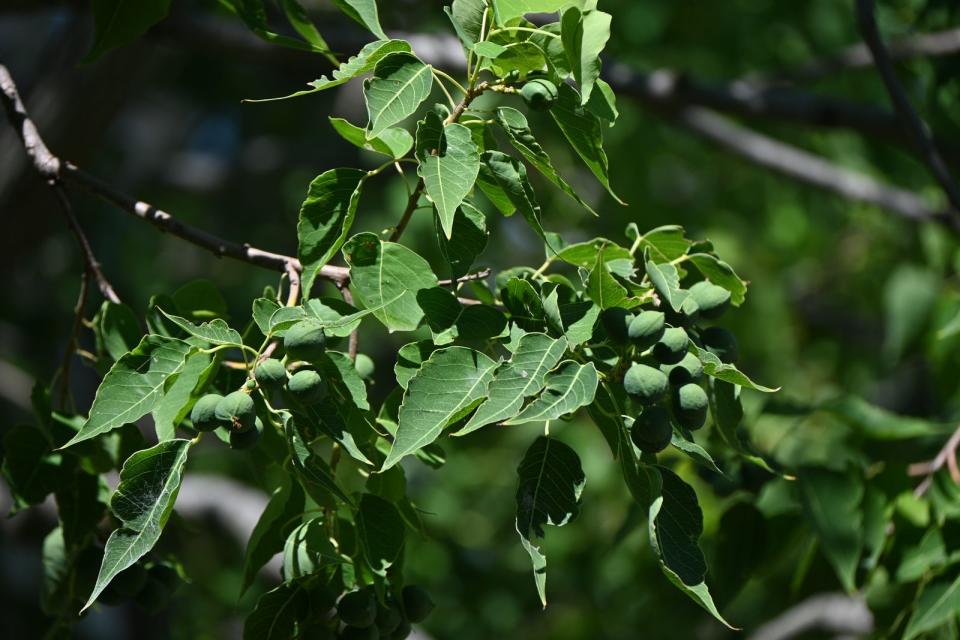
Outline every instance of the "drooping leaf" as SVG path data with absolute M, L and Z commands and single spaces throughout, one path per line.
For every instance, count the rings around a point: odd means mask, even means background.
M 598 252 L 595 261 L 587 279 L 587 291 L 592 301 L 602 310 L 617 307 L 630 308 L 633 304 L 626 288 L 616 280 L 607 268 L 603 252 Z
M 175 429 L 184 419 L 199 395 L 197 391 L 201 391 L 220 363 L 209 354 L 197 352 L 188 357 L 181 372 L 165 392 L 162 398 L 151 412 L 154 420 L 154 427 L 159 441 L 175 438 Z
M 94 43 L 82 62 L 92 62 L 108 51 L 128 44 L 134 41 L 167 16 L 171 0 L 142 0 L 138 2 L 131 0 L 94 0 L 92 5 L 95 29 Z
M 302 289 L 304 297 L 309 296 L 314 281 L 319 271 L 340 249 L 347 237 L 355 216 L 363 181 L 366 175 L 363 170 L 347 169 L 330 169 L 314 179 L 309 186 L 307 196 L 301 206 L 297 228 L 298 238 L 298 256 L 303 266 Z
M 62 463 L 61 454 L 51 454 L 51 444 L 42 430 L 36 426 L 20 425 L 11 428 L 4 433 L 2 442 L 4 454 L 0 471 L 7 483 L 13 500 L 12 510 L 14 511 L 43 502 L 49 494 L 56 490 L 63 477 L 60 469 Z
M 527 451 L 517 470 L 518 478 L 516 527 L 524 547 L 531 558 L 537 590 L 542 604 L 546 608 L 546 557 L 541 551 L 539 545 L 545 534 L 544 525 L 562 526 L 575 519 L 579 512 L 580 497 L 585 483 L 585 478 L 579 458 L 574 450 L 553 438 L 541 436 L 537 438 Z
M 480 167 L 480 154 L 468 128 L 460 124 L 442 124 L 438 115 L 431 110 L 418 128 L 417 135 L 417 145 L 418 173 L 423 180 L 426 194 L 435 205 L 445 237 L 451 238 L 455 214 L 474 184 Z
M 746 388 L 766 393 L 774 393 L 780 388 L 772 388 L 757 384 L 733 365 L 728 363 L 722 363 L 716 355 L 704 349 L 699 348 L 692 344 L 688 347 L 701 361 L 706 375 Z
M 368 138 L 366 134 L 366 130 L 351 123 L 345 119 L 330 116 L 329 120 L 336 132 L 346 141 L 361 149 L 378 152 L 392 158 L 397 159 L 401 158 L 409 152 L 413 145 L 413 137 L 404 129 L 397 127 L 392 127 L 384 130 L 378 137 Z
M 747 289 L 746 283 L 737 276 L 732 267 L 711 254 L 695 253 L 689 256 L 690 260 L 709 281 L 730 291 L 731 295 L 730 301 L 733 306 L 739 306 L 744 302 Z
M 457 279 L 467 274 L 477 258 L 485 249 L 489 234 L 486 224 L 486 215 L 466 200 L 461 205 L 454 217 L 451 237 L 448 239 L 442 229 L 438 229 L 437 237 L 441 252 L 451 268 L 451 279 Z
M 99 333 L 102 340 L 103 348 L 112 360 L 119 360 L 122 356 L 135 347 L 143 334 L 136 316 L 131 308 L 126 305 L 105 301 L 97 317 Z
M 296 0 L 281 0 L 280 4 L 286 18 L 295 31 L 318 52 L 330 52 L 329 46 L 309 17 L 301 4 Z
M 624 204 L 613 191 L 609 179 L 608 159 L 602 145 L 602 124 L 596 116 L 580 104 L 580 97 L 576 90 L 565 84 L 558 86 L 559 92 L 558 99 L 550 109 L 551 115 L 567 140 L 589 169 L 617 202 Z
M 387 37 L 380 25 L 376 0 L 332 0 L 335 5 L 344 13 L 352 19 L 367 29 L 377 37 L 381 39 L 386 39 Z
M 841 473 L 822 468 L 807 468 L 798 473 L 798 487 L 807 513 L 828 559 L 834 568 L 841 583 L 849 593 L 855 589 L 854 579 L 862 548 L 862 514 L 860 506 L 864 491 L 864 483 L 851 472 Z
M 214 345 L 233 346 L 239 346 L 243 343 L 240 334 L 229 326 L 224 320 L 217 318 L 198 325 L 184 318 L 169 313 L 160 308 L 160 310 L 169 320 L 192 336 Z
M 593 334 L 593 330 L 600 313 L 600 307 L 590 301 L 578 302 L 563 304 L 559 303 L 558 291 L 555 289 L 543 299 L 543 307 L 545 319 L 551 332 L 565 337 L 570 345 L 574 346 L 582 344 L 590 340 Z
M 304 584 L 304 578 L 285 582 L 265 593 L 259 598 L 253 611 L 245 620 L 242 640 L 288 640 L 296 636 L 298 622 L 307 616 L 309 604 L 308 592 Z
M 367 398 L 367 390 L 365 382 L 361 377 L 348 354 L 336 351 L 328 350 L 319 363 L 328 382 L 342 386 L 345 392 L 349 394 L 350 399 L 356 407 L 362 410 L 370 410 L 370 405 Z
M 645 264 L 646 273 L 657 292 L 666 303 L 675 311 L 680 312 L 683 303 L 689 295 L 687 291 L 681 289 L 679 275 L 676 266 L 670 263 L 657 263 L 652 260 L 646 259 Z
M 464 427 L 453 435 L 465 435 L 486 425 L 506 420 L 515 417 L 520 411 L 526 398 L 536 395 L 544 388 L 546 374 L 555 367 L 567 350 L 566 338 L 554 339 L 542 333 L 528 333 L 522 337 L 509 363 L 505 363 L 497 371 L 489 387 L 487 398 L 480 406 Z
M 319 456 L 312 451 L 299 430 L 296 419 L 285 415 L 284 426 L 294 468 L 307 493 L 319 504 L 326 504 L 330 495 L 334 496 L 348 504 L 352 504 L 351 500 L 338 485 L 328 464 Z
M 166 388 L 184 368 L 187 359 L 197 348 L 184 341 L 152 335 L 143 338 L 137 347 L 114 364 L 106 375 L 97 391 L 88 419 L 79 431 L 64 447 L 70 446 L 108 432 L 125 424 L 136 421 L 154 409 L 160 401 Z
M 463 417 L 483 400 L 498 363 L 482 353 L 463 347 L 450 347 L 433 352 L 409 381 L 399 411 L 398 429 L 394 443 L 383 465 L 383 470 L 388 469 L 405 456 L 413 453 L 436 440 L 444 429 Z
M 280 307 L 279 303 L 274 300 L 266 298 L 256 298 L 252 304 L 252 317 L 258 328 L 265 337 L 271 333 L 271 326 L 270 321 L 272 316 Z
M 438 281 L 426 260 L 405 246 L 391 242 L 383 242 L 373 233 L 361 233 L 352 238 L 343 246 L 343 254 L 350 268 L 352 293 L 368 308 L 375 308 L 372 314 L 391 331 L 401 330 L 408 331 L 416 329 L 423 315 L 415 296 L 419 290 L 436 286 Z
M 89 608 L 117 574 L 131 566 L 153 548 L 159 538 L 172 510 L 181 483 L 182 473 L 192 441 L 183 439 L 164 441 L 153 447 L 133 454 L 124 464 L 120 474 L 120 482 L 110 502 L 111 511 L 121 521 L 121 526 L 112 533 L 106 543 L 102 562 L 95 586 L 83 609 Z
M 274 555 L 283 550 L 287 537 L 299 521 L 297 517 L 304 510 L 304 494 L 300 483 L 290 481 L 289 476 L 284 475 L 281 485 L 275 489 L 251 534 L 246 547 L 241 594 L 252 584 L 258 572 Z
M 360 499 L 356 522 L 357 531 L 366 559 L 374 573 L 384 577 L 387 571 L 399 558 L 403 549 L 405 537 L 405 526 L 403 518 L 393 503 L 379 496 L 365 492 Z
M 326 566 L 335 563 L 343 562 L 343 558 L 337 551 L 330 539 L 330 533 L 322 517 L 315 517 L 292 529 L 283 544 L 283 575 L 288 579 L 294 579 L 316 573 Z
M 481 174 L 485 175 L 489 181 L 496 185 L 540 237 L 547 241 L 541 222 L 541 210 L 535 194 L 529 182 L 524 165 L 515 159 L 499 151 L 487 151 L 482 154 L 482 163 Z
M 584 365 L 569 360 L 560 364 L 556 370 L 546 375 L 544 391 L 518 415 L 514 418 L 507 420 L 505 424 L 520 424 L 528 422 L 553 420 L 570 413 L 580 407 L 589 405 L 594 398 L 599 380 L 598 372 L 592 362 Z
M 594 211 L 575 191 L 565 179 L 561 177 L 553 165 L 549 156 L 544 150 L 534 136 L 523 113 L 510 107 L 501 107 L 496 110 L 497 121 L 506 133 L 512 145 L 520 152 L 524 159 L 532 165 L 552 183 L 590 212 L 596 215 Z
M 455 294 L 448 289 L 439 286 L 427 289 L 423 289 L 417 292 L 417 301 L 423 311 L 425 320 L 433 335 L 433 340 L 436 345 L 446 344 L 453 341 L 457 336 L 456 324 L 463 309 Z
M 610 36 L 611 15 L 602 11 L 592 10 L 582 11 L 576 7 L 570 7 L 564 11 L 561 21 L 561 38 L 569 65 L 580 89 L 582 105 L 586 105 L 590 98 L 595 84 L 599 77 L 601 65 L 600 55 Z
M 382 132 L 409 117 L 429 95 L 433 84 L 431 69 L 411 53 L 394 53 L 383 58 L 376 65 L 373 76 L 364 90 L 369 117 L 368 137 L 379 137 Z

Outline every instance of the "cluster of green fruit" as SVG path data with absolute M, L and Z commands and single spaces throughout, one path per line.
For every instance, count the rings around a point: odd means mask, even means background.
M 714 354 L 723 363 L 734 363 L 738 357 L 735 337 L 727 330 L 718 326 L 699 328 L 696 323 L 701 319 L 713 320 L 721 316 L 730 303 L 730 291 L 706 281 L 692 285 L 678 312 L 668 307 L 663 311 L 652 309 L 633 314 L 621 309 L 609 309 L 602 317 L 610 342 L 627 350 L 629 366 L 623 376 L 624 391 L 643 408 L 631 425 L 631 440 L 644 453 L 659 453 L 671 443 L 675 427 L 687 431 L 696 431 L 705 424 L 709 402 L 707 394 L 702 386 L 703 366 L 700 357 L 690 349 L 691 345 Z
M 382 602 L 378 599 L 375 589 L 371 586 L 343 594 L 337 604 L 337 614 L 344 625 L 339 634 L 339 638 L 346 640 L 376 640 L 380 639 L 403 640 L 411 633 L 411 624 L 421 622 L 427 618 L 434 608 L 434 603 L 425 590 L 414 584 L 403 587 L 398 603 L 388 593 L 386 601 Z
M 533 78 L 526 82 L 520 89 L 520 93 L 527 106 L 536 111 L 543 111 L 547 110 L 557 101 L 559 94 L 557 86 L 551 81 L 545 78 Z
M 206 394 L 197 401 L 191 412 L 191 420 L 196 431 L 212 431 L 219 428 L 225 431 L 231 447 L 235 449 L 244 449 L 256 445 L 262 434 L 264 426 L 262 421 L 256 414 L 256 403 L 251 393 L 257 386 L 265 392 L 282 391 L 295 403 L 311 404 L 323 399 L 327 391 L 325 382 L 317 371 L 308 367 L 300 368 L 290 376 L 282 360 L 267 358 L 256 365 L 253 378 L 240 389 L 223 396 L 216 393 Z M 324 354 L 326 339 L 322 328 L 317 322 L 303 321 L 293 326 L 284 337 L 284 347 L 289 361 L 316 361 Z

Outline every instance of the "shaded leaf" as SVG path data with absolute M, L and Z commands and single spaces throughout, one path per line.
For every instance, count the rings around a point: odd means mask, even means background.
M 379 22 L 378 10 L 376 0 L 332 0 L 333 4 L 337 6 L 340 10 L 379 38 L 386 39 L 386 36 Z
M 304 510 L 304 493 L 300 484 L 292 481 L 285 473 L 281 485 L 275 489 L 254 528 L 247 543 L 244 564 L 241 594 L 252 584 L 258 572 L 274 555 L 283 550 L 285 541 L 298 522 L 298 517 Z M 288 577 L 294 577 L 289 574 L 284 574 Z
M 169 11 L 171 0 L 141 0 L 137 2 L 130 0 L 93 0 L 92 6 L 95 28 L 94 43 L 82 62 L 92 62 L 108 51 L 129 44 L 148 31 L 151 27 L 165 18 Z
M 583 406 L 589 405 L 594 399 L 599 379 L 594 363 L 583 365 L 568 360 L 560 364 L 558 368 L 546 375 L 545 389 L 535 400 L 525 407 L 521 413 L 514 418 L 507 420 L 505 424 L 521 424 L 527 422 L 553 420 L 570 413 Z
M 373 494 L 365 493 L 360 499 L 356 522 L 357 532 L 366 558 L 371 568 L 377 575 L 385 576 L 388 569 L 399 559 L 403 549 L 406 530 L 402 516 L 392 502 Z
M 600 55 L 610 36 L 611 15 L 597 10 L 582 11 L 576 7 L 571 7 L 564 11 L 561 21 L 561 39 L 571 69 L 581 91 L 581 104 L 586 105 L 590 99 L 594 86 L 600 75 L 601 64 Z

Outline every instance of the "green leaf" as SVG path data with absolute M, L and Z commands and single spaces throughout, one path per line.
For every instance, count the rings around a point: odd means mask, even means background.
M 910 640 L 936 628 L 955 618 L 960 607 L 960 576 L 951 582 L 947 580 L 940 580 L 925 585 L 917 601 L 915 609 L 907 625 L 903 639 Z
M 107 512 L 110 490 L 102 476 L 90 474 L 78 469 L 58 488 L 55 495 L 63 539 L 67 549 L 71 551 L 86 546 L 88 542 L 97 532 L 97 527 Z
M 730 291 L 731 295 L 730 301 L 733 306 L 739 306 L 744 302 L 747 289 L 746 283 L 736 275 L 732 267 L 711 254 L 699 253 L 689 254 L 689 259 L 705 277 L 709 281 Z
M 496 11 L 497 20 L 498 24 L 502 24 L 514 18 L 523 16 L 530 13 L 553 13 L 570 3 L 571 0 L 493 0 L 493 5 Z
M 424 340 L 422 341 L 409 343 L 403 346 L 398 350 L 397 359 L 394 369 L 396 379 L 398 384 L 402 389 L 406 389 L 409 381 L 419 370 L 422 365 L 438 347 L 430 340 Z
M 710 454 L 702 447 L 696 443 L 683 437 L 675 432 L 672 437 L 671 444 L 697 463 L 710 470 L 721 475 L 724 475 Z
M 456 325 L 463 308 L 458 301 L 457 296 L 448 289 L 439 286 L 434 288 L 424 289 L 417 292 L 417 301 L 423 311 L 427 323 L 433 335 L 435 344 L 446 344 L 453 341 L 457 336 Z
M 505 422 L 509 425 L 520 424 L 533 421 L 544 421 L 557 419 L 574 411 L 580 407 L 589 405 L 593 401 L 599 380 L 599 376 L 593 363 L 582 365 L 569 360 L 560 364 L 556 370 L 547 374 L 545 381 L 545 389 L 534 401 L 527 405 L 519 415 Z
M 298 238 L 298 256 L 303 266 L 302 289 L 304 297 L 308 297 L 318 272 L 336 253 L 344 243 L 354 220 L 363 182 L 367 173 L 359 169 L 330 169 L 317 177 L 309 185 L 307 196 L 301 206 L 297 228 Z
M 525 160 L 533 166 L 552 183 L 590 212 L 596 216 L 596 213 L 574 190 L 566 180 L 562 178 L 554 167 L 550 158 L 535 138 L 526 118 L 523 113 L 510 107 L 499 107 L 496 112 L 498 124 L 502 127 L 512 145 L 518 150 Z
M 497 371 L 489 387 L 487 398 L 480 406 L 464 427 L 454 434 L 459 436 L 467 434 L 489 424 L 503 421 L 516 416 L 520 411 L 526 399 L 539 393 L 544 387 L 546 374 L 556 366 L 566 351 L 567 343 L 566 338 L 554 339 L 542 333 L 528 333 L 522 337 L 509 362 L 502 365 Z
M 308 592 L 302 579 L 285 582 L 265 593 L 259 598 L 253 611 L 245 621 L 242 640 L 288 640 L 296 636 L 298 622 L 306 617 L 309 611 L 309 603 Z
M 884 353 L 888 360 L 893 362 L 899 359 L 923 334 L 929 322 L 934 305 L 943 286 L 942 278 L 929 270 L 904 263 L 896 269 L 884 287 L 885 328 Z
M 417 144 L 418 174 L 423 180 L 427 196 L 435 205 L 445 236 L 449 239 L 452 234 L 455 214 L 466 196 L 472 189 L 480 167 L 480 154 L 468 128 L 456 123 L 443 125 L 435 112 L 430 111 L 417 129 Z
M 680 312 L 683 303 L 689 295 L 687 291 L 681 289 L 679 274 L 675 265 L 668 263 L 659 264 L 647 258 L 645 264 L 646 273 L 658 294 L 675 311 Z
M 105 546 L 103 559 L 94 588 L 82 610 L 89 608 L 117 574 L 131 566 L 152 549 L 158 540 L 172 510 L 181 482 L 182 473 L 192 441 L 183 439 L 164 441 L 151 448 L 137 452 L 127 459 L 120 473 L 120 482 L 111 499 L 110 506 L 115 517 L 120 520 L 121 526 L 111 534 Z
M 365 492 L 360 499 L 356 522 L 358 536 L 366 559 L 374 573 L 383 577 L 387 575 L 387 570 L 397 562 L 401 555 L 403 549 L 406 529 L 404 521 L 400 513 L 393 503 L 381 497 Z
M 328 381 L 341 385 L 348 394 L 350 399 L 356 407 L 362 410 L 370 410 L 370 405 L 368 401 L 366 384 L 359 374 L 348 354 L 340 352 L 327 350 L 319 363 Z
M 173 297 L 174 307 L 179 314 L 192 322 L 199 322 L 217 318 L 225 318 L 229 315 L 226 301 L 215 284 L 208 280 L 198 279 L 184 285 L 174 292 Z
M 270 320 L 274 313 L 281 308 L 277 301 L 266 298 L 256 298 L 252 304 L 252 318 L 263 335 L 268 336 L 271 332 L 271 328 Z
M 381 470 L 389 469 L 405 456 L 415 452 L 436 440 L 444 429 L 465 416 L 486 397 L 488 386 L 499 363 L 480 352 L 464 347 L 450 347 L 433 352 L 408 383 L 399 412 L 399 421 L 395 440 Z
M 581 158 L 588 168 L 616 201 L 621 204 L 625 204 L 613 191 L 609 181 L 609 173 L 608 160 L 602 146 L 602 124 L 598 118 L 580 104 L 580 97 L 574 88 L 562 83 L 558 86 L 559 92 L 558 99 L 550 109 L 551 115 L 570 145 Z
M 98 327 L 104 350 L 111 359 L 115 361 L 134 348 L 141 338 L 143 333 L 138 320 L 131 308 L 126 305 L 105 301 L 97 317 Z
M 575 519 L 579 513 L 580 496 L 586 481 L 579 458 L 574 450 L 553 438 L 541 436 L 537 438 L 527 451 L 517 470 L 519 481 L 516 500 L 517 506 L 516 528 L 521 538 L 521 543 L 531 558 L 537 590 L 542 604 L 546 608 L 546 557 L 540 550 L 539 542 L 544 536 L 544 525 L 562 526 Z
M 172 0 L 94 0 L 92 5 L 95 29 L 94 41 L 91 49 L 81 62 L 86 63 L 92 62 L 108 51 L 129 44 L 145 33 L 154 25 L 167 17 Z
M 834 472 L 825 468 L 804 468 L 798 475 L 798 488 L 809 519 L 817 534 L 825 554 L 834 568 L 841 583 L 848 592 L 855 590 L 855 576 L 863 544 L 862 535 L 862 514 L 860 506 L 864 493 L 864 483 L 852 472 Z
M 189 356 L 181 372 L 152 411 L 155 430 L 159 441 L 172 439 L 176 436 L 175 430 L 189 412 L 195 400 L 199 398 L 199 394 L 220 363 L 208 354 L 198 352 Z
M 304 9 L 297 0 L 280 0 L 280 4 L 286 18 L 295 31 L 318 52 L 329 52 L 330 48 L 309 17 Z
M 619 112 L 616 106 L 616 97 L 612 89 L 608 83 L 598 77 L 595 82 L 594 89 L 586 105 L 587 110 L 588 110 L 602 120 L 606 121 L 608 125 L 612 127 L 615 123 L 619 116 Z
M 319 504 L 324 504 L 328 502 L 327 497 L 329 493 L 348 504 L 352 504 L 351 500 L 338 485 L 328 464 L 312 451 L 300 432 L 296 420 L 288 415 L 285 419 L 285 429 L 294 468 L 308 494 Z
M 469 47 L 480 39 L 484 21 L 484 15 L 486 8 L 486 0 L 454 0 L 450 6 L 444 8 L 464 46 Z
M 384 131 L 414 114 L 421 103 L 429 97 L 433 83 L 433 77 L 430 67 L 421 62 L 415 55 L 407 53 L 394 53 L 383 58 L 375 67 L 373 77 L 366 85 L 364 91 L 369 116 L 368 137 L 378 137 Z
M 304 494 L 300 483 L 292 482 L 288 474 L 283 474 L 281 485 L 274 490 L 265 508 L 253 530 L 247 543 L 243 571 L 243 581 L 241 585 L 241 595 L 247 590 L 260 570 L 274 555 L 283 550 L 285 541 L 297 524 L 304 507 Z
M 402 245 L 390 242 L 382 242 L 374 233 L 364 233 L 353 236 L 343 247 L 343 254 L 350 268 L 352 294 L 369 308 L 374 309 L 373 315 L 391 331 L 411 331 L 417 328 L 423 315 L 415 295 L 419 290 L 437 286 L 438 281 L 426 260 L 413 251 Z
M 442 229 L 438 229 L 437 238 L 441 252 L 450 266 L 452 279 L 457 279 L 467 274 L 477 258 L 482 254 L 486 246 L 489 235 L 486 224 L 486 215 L 469 202 L 464 201 L 454 216 L 451 237 L 448 239 Z
M 700 349 L 691 343 L 689 348 L 700 360 L 707 375 L 746 388 L 766 393 L 773 393 L 778 391 L 780 387 L 772 388 L 757 384 L 731 364 L 722 363 L 716 355 L 704 349 Z
M 339 298 L 324 297 L 307 300 L 303 306 L 305 316 L 315 318 L 323 328 L 325 333 L 329 337 L 345 337 L 354 331 L 360 324 L 363 318 L 372 313 L 371 308 L 359 311 Z
M 600 307 L 589 301 L 564 304 L 559 304 L 558 290 L 554 288 L 543 300 L 544 316 L 551 331 L 565 337 L 571 346 L 576 346 L 591 340 L 593 333 L 593 328 L 600 313 Z
M 271 43 L 302 50 L 315 51 L 314 46 L 288 36 L 279 34 L 272 31 L 267 21 L 267 15 L 262 0 L 220 0 L 220 4 L 236 13 L 246 24 L 249 29 L 259 37 Z
M 632 301 L 625 287 L 618 282 L 609 271 L 605 263 L 603 252 L 598 252 L 595 263 L 587 278 L 587 292 L 593 302 L 602 310 L 617 307 L 633 307 Z
M 379 137 L 367 138 L 366 130 L 351 123 L 345 119 L 332 116 L 328 118 L 337 133 L 346 141 L 361 149 L 378 152 L 394 159 L 402 158 L 409 152 L 413 145 L 413 138 L 404 128 L 392 127 L 384 130 Z
M 294 528 L 289 534 L 283 544 L 283 575 L 289 579 L 293 579 L 313 574 L 319 572 L 322 568 L 331 564 L 338 564 L 344 561 L 343 557 L 339 554 L 330 539 L 330 534 L 322 517 L 315 517 Z
M 242 338 L 238 332 L 230 327 L 225 321 L 219 318 L 197 325 L 187 319 L 168 313 L 162 309 L 159 310 L 172 322 L 189 334 L 213 345 L 238 346 L 242 345 Z
M 376 0 L 332 0 L 335 5 L 344 13 L 359 24 L 363 26 L 380 39 L 386 39 L 387 37 L 380 25 Z
M 693 243 L 686 238 L 683 227 L 675 225 L 666 225 L 651 230 L 639 237 L 639 247 L 647 249 L 657 262 L 669 262 L 685 254 Z M 627 236 L 635 240 L 638 234 L 635 224 L 631 223 L 627 230 Z
M 564 11 L 561 22 L 561 38 L 570 68 L 580 88 L 581 96 L 581 104 L 586 105 L 590 99 L 594 86 L 600 75 L 601 65 L 600 55 L 610 36 L 611 14 L 595 10 L 582 11 L 574 6 Z
M 161 400 L 166 389 L 183 369 L 188 357 L 197 348 L 184 341 L 152 335 L 143 338 L 137 347 L 114 364 L 106 375 L 97 391 L 87 420 L 76 435 L 62 447 L 68 447 L 110 431 L 125 424 L 134 422 L 153 410 Z
M 546 236 L 540 220 L 541 210 L 532 187 L 527 178 L 526 168 L 518 160 L 498 151 L 487 151 L 482 154 L 482 167 L 481 172 L 490 181 L 500 189 L 510 202 L 521 214 L 538 235 L 547 242 Z
M 11 428 L 4 433 L 2 441 L 3 457 L 1 471 L 4 478 L 7 482 L 14 502 L 12 512 L 43 502 L 49 494 L 56 490 L 63 475 L 60 470 L 62 461 L 61 454 L 51 454 L 51 444 L 42 430 L 36 426 L 19 425 Z
M 587 269 L 592 268 L 601 255 L 605 262 L 616 260 L 633 260 L 629 250 L 605 238 L 596 238 L 590 241 L 572 244 L 565 246 L 557 253 L 556 257 L 565 262 Z

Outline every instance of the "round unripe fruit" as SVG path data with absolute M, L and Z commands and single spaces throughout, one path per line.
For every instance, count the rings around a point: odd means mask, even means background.
M 671 385 L 678 386 L 699 380 L 703 373 L 703 368 L 700 359 L 692 353 L 688 352 L 679 363 L 668 365 L 661 365 L 660 370 L 667 375 Z
M 663 335 L 665 328 L 665 317 L 663 312 L 651 310 L 646 310 L 635 316 L 630 322 L 628 328 L 628 337 L 639 349 L 646 349 L 655 344 Z
M 406 621 L 402 621 L 398 627 L 394 631 L 390 636 L 390 640 L 406 640 L 412 631 L 412 627 L 410 623 Z
M 697 430 L 704 425 L 707 413 L 708 401 L 706 393 L 698 384 L 689 383 L 680 387 L 675 391 L 672 405 L 675 418 L 680 425 L 690 430 Z
M 287 332 L 284 338 L 284 347 L 290 360 L 300 360 L 313 362 L 321 358 L 325 352 L 326 336 L 320 323 L 314 320 L 306 319 L 294 324 Z
M 217 403 L 215 411 L 216 417 L 221 423 L 225 423 L 226 427 L 231 433 L 251 431 L 254 427 L 256 418 L 254 402 L 251 396 L 242 390 L 237 390 L 224 397 Z
M 403 604 L 407 619 L 413 623 L 419 623 L 426 619 L 432 611 L 435 605 L 430 597 L 425 590 L 415 585 L 409 585 L 403 588 L 402 595 Z
M 666 410 L 657 406 L 645 408 L 641 414 L 634 422 L 630 431 L 632 441 L 643 453 L 657 453 L 663 450 L 670 444 L 673 431 L 669 414 Z
M 368 356 L 364 354 L 358 354 L 354 362 L 354 366 L 357 373 L 362 379 L 368 379 L 372 377 L 375 371 L 375 366 L 373 360 Z
M 665 330 L 663 335 L 659 341 L 653 346 L 653 355 L 656 360 L 662 364 L 675 364 L 681 361 L 688 350 L 689 340 L 687 333 L 683 328 L 677 327 L 672 327 Z
M 689 289 L 691 296 L 697 303 L 699 307 L 701 315 L 705 318 L 714 319 L 722 315 L 729 305 L 731 297 L 730 292 L 722 287 L 705 280 L 695 284 Z
M 222 421 L 217 418 L 216 409 L 223 396 L 216 394 L 206 394 L 197 400 L 191 412 L 191 417 L 194 427 L 197 431 L 212 431 L 221 425 Z
M 628 370 L 624 377 L 624 388 L 627 393 L 636 397 L 645 404 L 653 404 L 667 393 L 669 385 L 667 376 L 659 370 L 647 365 L 634 363 Z
M 738 348 L 735 336 L 729 331 L 722 327 L 715 326 L 706 328 L 701 332 L 700 337 L 703 344 L 706 349 L 715 355 L 724 363 L 735 363 L 738 358 Z
M 379 631 L 376 626 L 357 627 L 357 626 L 347 625 L 340 633 L 339 637 L 343 640 L 379 640 L 381 636 Z
M 240 432 L 231 431 L 229 437 L 231 449 L 239 450 L 251 448 L 257 444 L 262 436 L 263 428 L 263 422 L 258 418 L 255 419 L 255 428 Z
M 340 599 L 337 605 L 337 612 L 340 618 L 346 625 L 363 628 L 372 626 L 375 622 L 377 610 L 377 601 L 374 591 L 369 588 L 365 588 L 344 594 Z
M 319 374 L 315 370 L 304 369 L 297 372 L 291 376 L 287 384 L 287 388 L 294 397 L 301 402 L 306 403 L 312 403 L 320 400 L 326 395 L 326 385 Z
M 288 375 L 282 361 L 272 358 L 268 358 L 260 363 L 256 368 L 254 374 L 256 380 L 259 385 L 266 389 L 275 389 L 280 388 L 287 383 Z
M 527 82 L 520 90 L 521 95 L 528 106 L 534 110 L 541 111 L 549 109 L 556 101 L 558 97 L 558 90 L 556 85 L 547 79 L 537 78 Z
M 375 621 L 375 624 L 381 635 L 388 636 L 396 630 L 403 620 L 402 615 L 396 607 L 392 606 L 380 606 L 378 610 Z
M 623 345 L 627 344 L 629 338 L 628 331 L 628 326 L 634 317 L 626 310 L 622 308 L 611 308 L 601 312 L 600 319 L 609 340 L 613 343 L 619 345 Z

